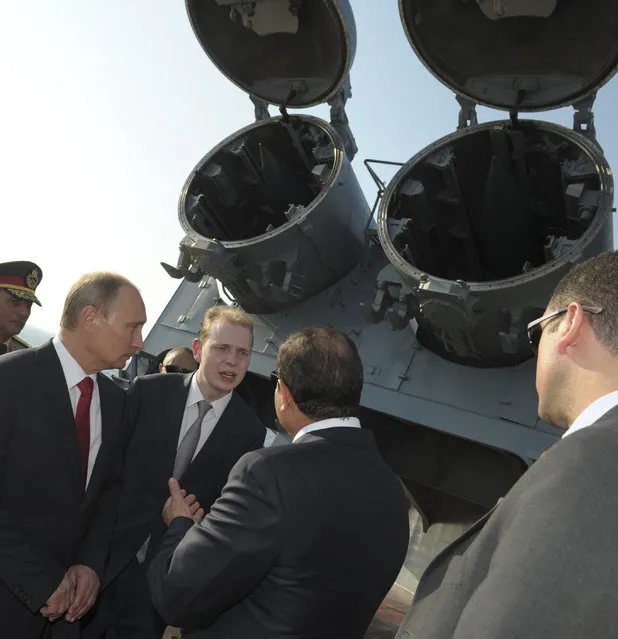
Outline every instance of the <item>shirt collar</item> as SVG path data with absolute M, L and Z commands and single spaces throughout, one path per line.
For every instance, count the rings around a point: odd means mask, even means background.
M 191 379 L 187 401 L 187 407 L 191 406 L 205 400 L 197 382 L 197 373 L 194 373 Z M 233 390 L 228 393 L 219 399 L 209 403 L 211 403 L 216 419 L 220 418 L 227 407 L 231 399 Z
M 300 429 L 293 438 L 292 443 L 295 443 L 303 435 L 312 432 L 325 429 L 337 427 L 347 427 L 360 428 L 360 422 L 358 418 L 354 417 L 347 417 L 343 418 L 331 418 L 314 422 Z
M 568 430 L 563 434 L 562 438 L 566 437 L 572 433 L 592 425 L 618 404 L 618 391 L 614 391 L 599 398 L 589 405 L 575 420 Z
M 59 358 L 60 362 L 67 385 L 69 389 L 73 388 L 87 376 L 91 378 L 96 384 L 96 374 L 87 375 L 79 364 L 67 349 L 58 336 L 55 336 L 52 341 L 54 347 Z

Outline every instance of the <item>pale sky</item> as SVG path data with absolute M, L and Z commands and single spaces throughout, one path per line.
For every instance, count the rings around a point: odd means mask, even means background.
M 0 261 L 31 259 L 41 266 L 45 275 L 38 292 L 44 308 L 33 307 L 30 325 L 55 331 L 66 291 L 81 274 L 94 270 L 115 270 L 132 279 L 143 292 L 151 326 L 179 283 L 166 275 L 158 262 L 176 263 L 182 231 L 177 219 L 177 197 L 191 169 L 209 150 L 234 131 L 253 122 L 253 107 L 248 97 L 213 66 L 194 37 L 181 0 L 9 0 L 4 3 L 0 28 L 0 75 L 3 89 L 0 104 L 0 210 L 2 214 L 3 239 Z M 405 161 L 428 144 L 456 129 L 458 106 L 452 93 L 430 74 L 416 58 L 405 37 L 395 0 L 353 0 L 359 45 L 351 75 L 353 96 L 346 109 L 360 150 L 353 164 L 371 205 L 376 191 L 361 162 L 367 157 Z M 614 169 L 618 164 L 616 113 L 618 82 L 615 78 L 600 91 L 595 107 L 597 134 Z M 540 114 L 538 118 L 572 126 L 572 109 Z M 504 112 L 479 109 L 479 121 L 505 118 Z M 328 118 L 326 106 L 309 112 Z

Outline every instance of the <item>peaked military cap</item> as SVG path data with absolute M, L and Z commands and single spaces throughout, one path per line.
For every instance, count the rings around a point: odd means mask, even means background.
M 35 294 L 36 289 L 42 279 L 42 270 L 36 264 L 26 261 L 14 261 L 12 262 L 0 263 L 0 288 L 5 290 L 14 297 L 26 300 L 41 305 Z

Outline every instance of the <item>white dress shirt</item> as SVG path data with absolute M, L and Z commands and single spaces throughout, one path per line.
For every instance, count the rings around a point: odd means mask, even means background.
M 60 339 L 56 336 L 51 340 L 59 358 L 67 386 L 74 417 L 81 392 L 77 385 L 88 375 L 94 382 L 90 408 L 90 446 L 88 460 L 86 487 L 87 487 L 95 464 L 96 458 L 102 442 L 102 430 L 100 398 L 96 374 L 87 375 L 66 348 Z
M 188 430 L 198 417 L 199 413 L 198 402 L 205 400 L 197 382 L 197 375 L 193 374 L 190 382 L 190 386 L 182 421 L 177 445 L 177 449 Z M 212 407 L 206 414 L 202 422 L 202 428 L 196 449 L 192 460 L 196 456 L 213 431 L 221 416 L 230 402 L 232 395 L 232 390 L 229 393 L 211 403 Z
M 352 417 L 347 417 L 345 418 L 331 418 L 314 422 L 300 429 L 293 438 L 292 443 L 294 443 L 305 434 L 325 429 L 339 427 L 344 427 L 361 428 L 360 423 L 358 418 Z
M 618 391 L 614 391 L 599 398 L 587 407 L 574 421 L 568 430 L 563 434 L 562 438 L 566 437 L 572 433 L 592 425 L 618 404 Z

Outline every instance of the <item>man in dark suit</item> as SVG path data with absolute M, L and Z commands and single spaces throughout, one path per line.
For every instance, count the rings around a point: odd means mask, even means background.
M 125 394 L 99 371 L 122 366 L 142 346 L 141 329 L 146 320 L 143 302 L 136 288 L 125 278 L 111 273 L 95 273 L 84 276 L 73 286 L 66 299 L 58 336 L 43 346 L 8 354 L 0 359 L 0 636 L 9 638 L 37 639 L 42 636 L 79 636 L 79 621 L 96 600 L 116 513 L 125 411 Z
M 354 343 L 344 334 L 329 328 L 309 328 L 291 336 L 280 348 L 277 363 L 275 405 L 278 420 L 293 438 L 293 444 L 248 453 L 236 464 L 221 495 L 201 522 L 195 525 L 175 479 L 169 479 L 171 496 L 163 512 L 169 528 L 147 574 L 154 605 L 169 623 L 184 627 L 183 636 L 192 639 L 300 638 L 305 639 L 360 639 L 399 572 L 407 549 L 409 534 L 407 501 L 398 478 L 382 460 L 371 432 L 361 428 L 357 417 L 363 381 L 363 367 Z
M 409 639 L 523 639 L 538 637 L 545 639 L 602 639 L 618 636 L 618 593 L 617 588 L 618 517 L 615 510 L 618 491 L 618 273 L 618 252 L 602 254 L 574 267 L 558 285 L 544 315 L 529 325 L 529 339 L 538 352 L 536 381 L 541 418 L 567 431 L 561 440 L 541 456 L 491 512 L 435 558 L 420 581 L 413 604 L 398 637 Z
M 103 636 L 108 628 L 116 639 L 160 639 L 165 625 L 152 606 L 145 577 L 151 557 L 165 531 L 161 511 L 169 494 L 167 483 L 170 476 L 176 477 L 187 491 L 197 496 L 202 507 L 207 509 L 219 496 L 231 469 L 242 455 L 263 446 L 267 429 L 234 390 L 242 381 L 248 368 L 253 340 L 253 321 L 251 316 L 237 309 L 219 306 L 206 312 L 199 339 L 193 342 L 194 358 L 201 363 L 195 375 L 165 374 L 151 375 L 135 379 L 128 394 L 129 427 L 132 433 L 125 460 L 122 489 L 117 523 L 103 586 L 104 592 L 86 632 L 87 639 Z

